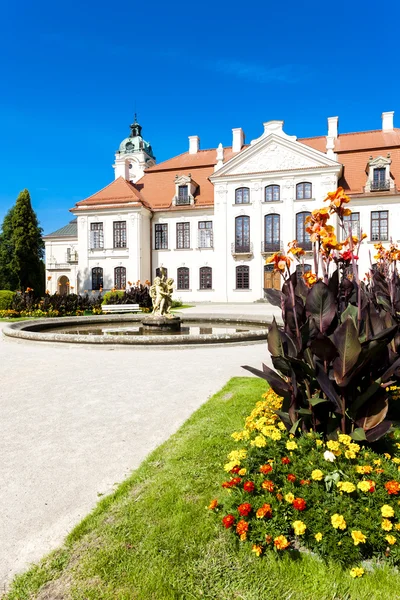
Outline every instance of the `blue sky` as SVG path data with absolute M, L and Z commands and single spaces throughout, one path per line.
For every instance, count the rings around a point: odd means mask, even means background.
M 339 115 L 339 131 L 344 132 L 381 128 L 381 111 L 398 110 L 400 85 L 397 41 L 400 6 L 393 0 L 387 0 L 381 10 L 369 0 L 328 3 L 317 0 L 232 2 L 111 2 L 106 0 L 57 2 L 21 0 L 17 3 L 3 3 L 0 9 L 0 220 L 12 205 L 21 189 L 28 188 L 45 234 L 65 224 L 71 217 L 67 209 L 113 180 L 112 160 L 120 142 L 127 135 L 136 109 L 145 139 L 151 142 L 158 162 L 187 150 L 189 135 L 200 135 L 202 148 L 230 145 L 232 127 L 244 127 L 247 141 L 262 134 L 262 121 L 284 119 L 286 132 L 300 137 L 327 134 L 326 117 Z M 395 126 L 400 124 L 400 108 L 395 117 Z

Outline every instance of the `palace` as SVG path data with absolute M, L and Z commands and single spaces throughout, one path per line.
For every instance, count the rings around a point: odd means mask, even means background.
M 296 239 L 306 252 L 304 269 L 312 269 L 311 243 L 305 228 L 305 220 L 312 210 L 323 205 L 326 194 L 340 185 L 351 198 L 352 215 L 348 219 L 348 229 L 358 236 L 361 231 L 367 234 L 360 255 L 361 273 L 368 271 L 375 242 L 398 241 L 395 225 L 400 216 L 400 130 L 393 126 L 393 112 L 383 112 L 380 130 L 339 134 L 337 117 L 328 118 L 327 135 L 300 139 L 283 131 L 283 121 L 266 121 L 261 136 L 247 143 L 242 128 L 232 129 L 232 146 L 201 150 L 199 136 L 190 136 L 187 151 L 157 165 L 152 146 L 142 137 L 142 128 L 135 119 L 129 136 L 122 141 L 115 155 L 115 180 L 103 189 L 80 201 L 71 209 L 74 219 L 64 227 L 45 237 L 46 251 L 46 283 L 50 293 L 80 292 L 94 290 L 124 289 L 131 282 L 152 280 L 162 266 L 175 281 L 175 295 L 184 301 L 251 302 L 263 298 L 265 288 L 280 288 L 281 280 L 264 261 L 273 252 L 286 249 L 289 242 Z

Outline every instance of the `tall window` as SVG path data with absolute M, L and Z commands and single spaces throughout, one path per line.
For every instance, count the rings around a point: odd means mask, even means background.
M 161 249 L 168 249 L 168 224 L 156 224 L 155 227 L 155 248 L 156 250 Z
M 350 215 L 343 217 L 344 223 L 344 238 L 347 238 L 350 234 L 359 237 L 360 235 L 360 213 L 353 213 Z
M 103 222 L 95 222 L 90 224 L 90 245 L 92 249 L 104 248 Z
M 250 252 L 250 217 L 246 216 L 240 216 L 235 218 L 235 252 L 239 253 L 242 252 Z
M 373 179 L 371 187 L 371 191 L 382 190 L 388 190 L 390 187 L 390 181 L 386 179 L 386 168 L 385 167 L 381 168 L 373 168 Z
M 182 185 L 178 187 L 178 196 L 176 204 L 181 205 L 189 204 L 188 187 L 187 185 Z
M 276 214 L 270 214 L 265 216 L 265 222 L 264 220 L 265 230 L 264 246 L 263 251 L 266 252 L 275 252 L 280 250 L 280 216 Z
M 126 287 L 126 268 L 124 267 L 116 267 L 114 270 L 114 287 L 119 290 L 127 288 Z
M 177 249 L 185 249 L 190 248 L 190 222 L 184 222 L 182 223 L 177 223 L 176 228 L 176 245 Z
M 371 211 L 371 241 L 388 241 L 388 211 Z
M 177 289 L 181 290 L 185 290 L 189 289 L 189 268 L 185 267 L 181 267 L 177 269 Z
M 127 248 L 126 225 L 126 221 L 118 221 L 113 223 L 113 232 L 114 248 Z
M 209 267 L 201 267 L 200 270 L 199 274 L 200 280 L 200 289 L 212 289 L 212 269 Z
M 245 266 L 244 265 L 236 267 L 236 289 L 249 289 L 249 266 Z
M 312 250 L 312 245 L 310 237 L 310 234 L 306 232 L 306 226 L 305 221 L 308 216 L 312 214 L 309 212 L 301 212 L 296 214 L 296 239 L 301 247 L 305 250 Z
M 265 188 L 265 200 L 266 202 L 279 201 L 280 199 L 280 186 L 278 185 L 270 185 Z
M 103 287 L 103 269 L 100 267 L 94 267 L 92 270 L 92 290 L 101 290 L 99 289 Z
M 199 221 L 198 226 L 198 248 L 213 248 L 213 221 Z
M 235 190 L 235 204 L 246 204 L 250 202 L 250 192 L 249 188 L 243 187 L 244 188 L 239 188 Z
M 312 184 L 308 182 L 303 182 L 296 185 L 296 199 L 311 199 L 312 197 Z

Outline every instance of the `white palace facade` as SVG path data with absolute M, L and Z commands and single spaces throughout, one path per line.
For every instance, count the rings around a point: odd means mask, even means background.
M 265 288 L 281 287 L 280 275 L 274 275 L 265 259 L 273 252 L 286 249 L 288 243 L 295 239 L 307 251 L 312 247 L 304 224 L 307 214 L 322 205 L 327 193 L 341 185 L 351 198 L 351 226 L 354 233 L 365 232 L 367 236 L 360 255 L 361 271 L 367 271 L 375 242 L 399 241 L 400 205 L 400 130 L 393 127 L 393 112 L 382 113 L 382 124 L 380 130 L 339 134 L 337 117 L 328 118 L 328 130 L 325 136 L 299 139 L 284 132 L 283 121 L 266 121 L 262 134 L 247 145 L 242 128 L 232 129 L 232 146 L 201 150 L 198 136 L 189 136 L 189 150 L 157 165 L 151 145 L 142 138 L 142 127 L 134 120 L 129 137 L 123 140 L 115 156 L 115 180 L 106 187 L 78 203 L 71 209 L 74 219 L 64 227 L 45 237 L 47 287 L 50 293 L 64 293 L 128 287 L 130 282 L 153 280 L 159 268 L 164 267 L 175 282 L 175 296 L 186 302 L 251 302 L 263 298 Z M 306 253 L 305 268 L 312 268 L 311 252 Z

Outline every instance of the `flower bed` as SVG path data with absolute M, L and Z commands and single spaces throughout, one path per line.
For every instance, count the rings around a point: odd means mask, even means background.
M 380 454 L 369 447 L 356 442 L 347 434 L 338 434 L 337 439 L 324 441 L 318 433 L 310 431 L 295 438 L 287 429 L 276 413 L 281 408 L 282 399 L 270 388 L 247 419 L 243 430 L 232 434 L 239 446 L 230 453 L 225 469 L 230 476 L 221 484 L 225 491 L 222 499 L 212 501 L 209 508 L 223 513 L 222 524 L 236 535 L 241 542 L 249 542 L 255 555 L 260 556 L 270 549 L 278 553 L 291 549 L 309 549 L 325 560 L 329 558 L 352 568 L 350 574 L 354 577 L 360 577 L 365 571 L 359 564 L 364 559 L 379 558 L 395 566 L 400 563 L 400 446 L 395 433 L 389 433 L 380 443 L 384 453 Z

